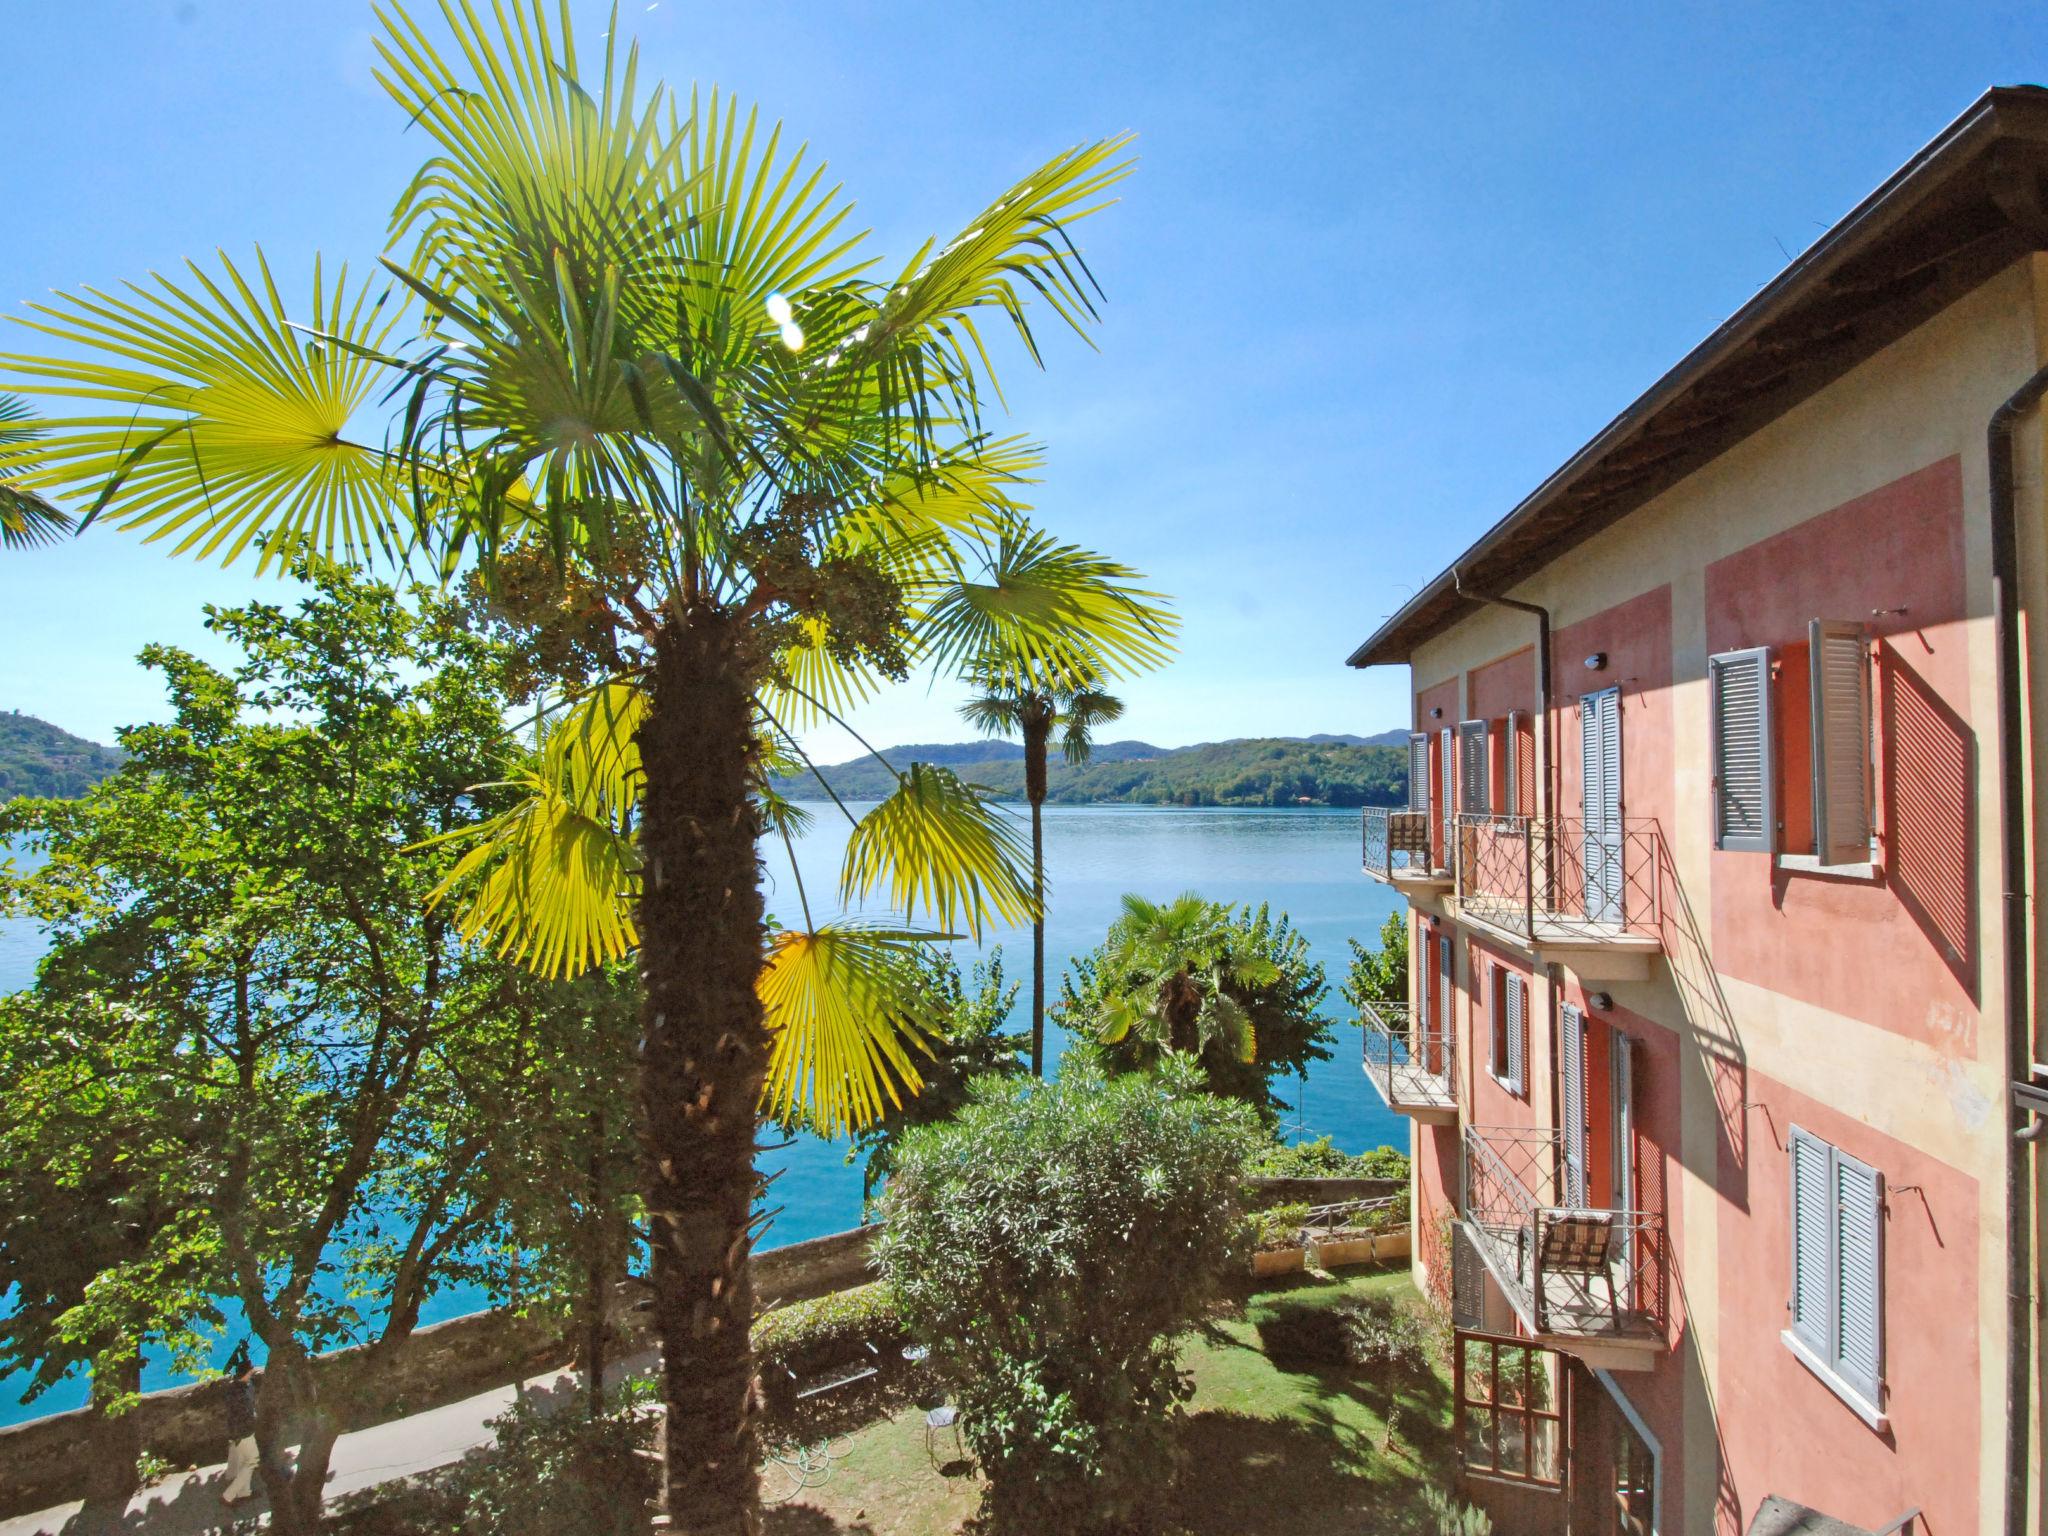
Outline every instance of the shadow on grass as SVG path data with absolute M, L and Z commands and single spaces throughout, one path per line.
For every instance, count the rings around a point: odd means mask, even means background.
M 1189 1458 L 1173 1498 L 1178 1525 L 1193 1536 L 1274 1536 L 1319 1528 L 1394 1531 L 1420 1529 L 1422 1483 L 1413 1467 L 1373 1450 L 1369 1458 L 1361 1457 L 1356 1435 L 1328 1423 L 1268 1419 L 1225 1410 L 1208 1410 L 1190 1417 L 1181 1437 Z
M 764 1512 L 763 1536 L 873 1536 L 874 1527 L 864 1521 L 843 1525 L 826 1512 L 813 1506 L 797 1504 L 771 1507 Z

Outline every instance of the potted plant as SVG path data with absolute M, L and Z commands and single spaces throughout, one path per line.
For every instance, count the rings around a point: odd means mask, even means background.
M 1253 1275 L 1262 1278 L 1300 1271 L 1306 1267 L 1307 1250 L 1302 1231 L 1310 1208 L 1304 1203 L 1270 1207 L 1252 1214 L 1253 1246 L 1251 1265 Z

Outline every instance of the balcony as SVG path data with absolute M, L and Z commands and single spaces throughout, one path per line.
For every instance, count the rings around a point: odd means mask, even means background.
M 1364 1072 L 1391 1109 L 1427 1124 L 1452 1124 L 1457 1120 L 1458 1109 L 1455 1093 L 1454 1038 L 1426 1019 L 1418 1019 L 1407 1004 L 1369 1002 L 1362 1005 Z
M 1440 836 L 1433 852 L 1429 813 L 1424 811 L 1369 806 L 1363 810 L 1363 869 L 1367 875 L 1403 889 L 1425 892 L 1440 892 L 1452 886 L 1452 874 L 1441 864 L 1442 841 Z
M 1559 1132 L 1538 1128 L 1473 1128 L 1465 1131 L 1462 1164 L 1462 1226 L 1523 1327 L 1536 1342 L 1570 1353 L 1594 1368 L 1645 1370 L 1666 1346 L 1665 1251 L 1662 1216 L 1650 1212 L 1561 1203 L 1564 1147 Z
M 1662 951 L 1663 844 L 1655 821 L 1625 820 L 1618 834 L 1590 837 L 1580 819 L 1461 815 L 1456 820 L 1455 892 L 1458 919 L 1487 937 L 1528 950 L 1538 962 L 1566 964 L 1585 980 L 1641 980 L 1649 977 L 1651 961 Z

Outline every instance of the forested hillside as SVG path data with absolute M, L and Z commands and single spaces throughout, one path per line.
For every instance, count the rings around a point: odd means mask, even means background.
M 1132 741 L 1099 744 L 1092 761 L 1076 770 L 1054 755 L 1049 774 L 1049 800 L 1061 804 L 1108 803 L 1199 806 L 1352 806 L 1405 803 L 1407 792 L 1405 750 L 1374 737 L 1249 738 L 1167 750 Z M 1007 741 L 941 746 L 915 745 L 892 749 L 886 755 L 899 767 L 913 761 L 941 763 L 1006 799 L 1023 797 L 1022 749 Z M 894 788 L 886 770 L 869 758 L 822 770 L 835 792 L 847 799 L 877 799 Z M 823 798 L 815 777 L 805 774 L 777 782 L 779 790 L 794 799 Z
M 38 718 L 17 712 L 0 713 L 0 801 L 22 796 L 69 798 L 79 796 L 116 770 L 124 760 L 125 754 L 73 735 Z

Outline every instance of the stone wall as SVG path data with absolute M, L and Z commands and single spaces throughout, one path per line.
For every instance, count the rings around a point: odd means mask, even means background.
M 111 1436 L 112 1425 L 87 1408 L 0 1429 L 0 1518 L 88 1496 L 88 1478 L 103 1459 L 92 1448 L 122 1437 L 174 1465 L 210 1464 L 225 1456 L 222 1398 L 226 1383 L 217 1381 L 147 1393 Z M 522 1318 L 505 1311 L 487 1311 L 420 1328 L 395 1347 L 373 1383 L 351 1383 L 346 1428 L 357 1429 L 438 1407 L 565 1364 L 574 1356 L 559 1321 Z M 827 1294 L 867 1281 L 871 1226 L 763 1252 L 754 1261 L 754 1280 L 761 1309 Z M 612 1326 L 622 1353 L 651 1343 L 649 1316 L 636 1305 L 638 1287 L 629 1281 L 615 1307 Z M 338 1393 L 360 1351 L 341 1350 L 317 1361 L 323 1388 Z

